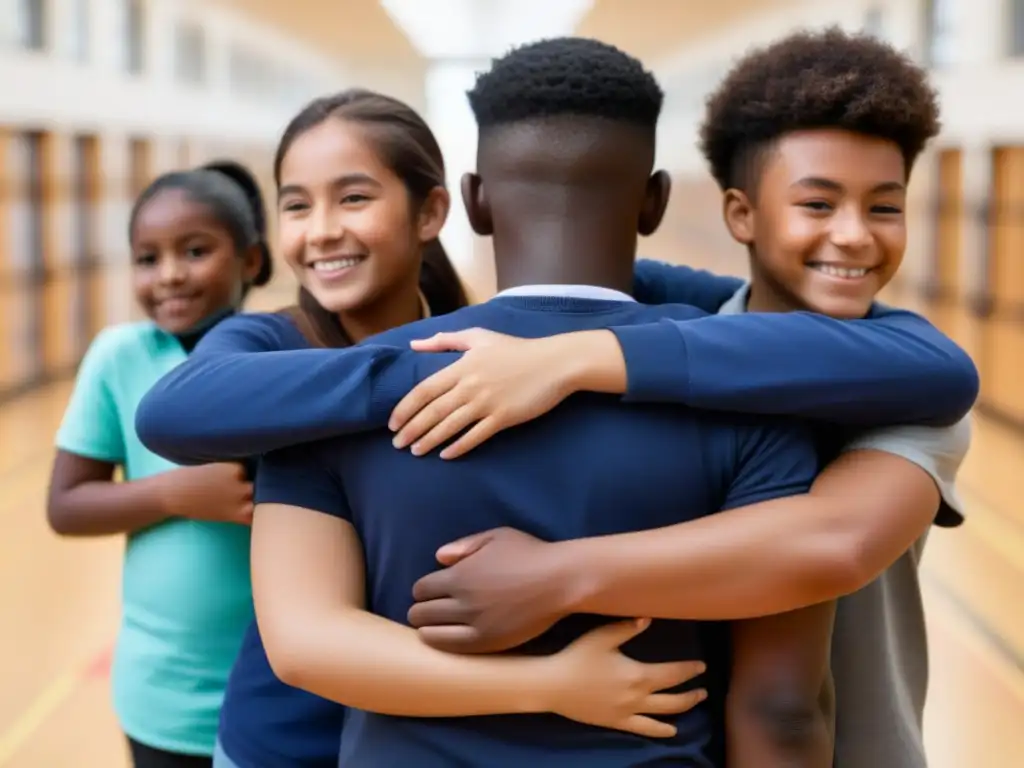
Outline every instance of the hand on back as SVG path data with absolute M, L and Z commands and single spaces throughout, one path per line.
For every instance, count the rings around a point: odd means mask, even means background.
M 247 480 L 245 466 L 237 463 L 218 463 L 200 466 L 181 468 L 162 476 L 165 482 L 164 493 L 169 516 L 216 522 L 226 522 L 248 525 L 252 523 L 253 509 L 253 484 Z
M 491 653 L 511 649 L 540 635 L 568 613 L 573 586 L 560 568 L 561 562 L 557 547 L 527 534 L 510 528 L 500 528 L 465 538 L 442 547 L 437 554 L 439 562 L 446 567 L 424 576 L 413 587 L 414 603 L 407 618 L 426 643 L 441 650 L 457 653 Z
M 388 426 L 396 433 L 395 444 L 398 448 L 410 447 L 414 455 L 424 455 L 468 429 L 461 437 L 441 451 L 441 458 L 452 459 L 467 453 L 500 431 L 536 418 L 551 410 L 573 391 L 569 384 L 573 361 L 564 351 L 564 342 L 561 338 L 523 339 L 477 328 L 453 333 L 442 333 L 428 339 L 411 342 L 414 349 L 423 352 L 464 351 L 462 358 L 417 385 L 394 409 Z
M 560 652 L 544 659 L 545 696 L 552 712 L 582 723 L 617 730 L 625 731 L 652 738 L 670 738 L 676 735 L 677 727 L 652 716 L 672 716 L 688 711 L 707 697 L 703 688 L 674 693 L 662 692 L 693 680 L 705 671 L 704 663 L 693 661 L 654 663 L 641 663 L 624 654 L 619 647 L 647 629 L 651 621 L 644 619 L 611 623 L 597 628 L 579 638 Z

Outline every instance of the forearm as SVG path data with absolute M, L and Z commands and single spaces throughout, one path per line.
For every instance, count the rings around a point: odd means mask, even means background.
M 261 621 L 270 661 L 276 673 L 286 683 L 347 706 L 388 715 L 416 717 L 446 717 L 539 712 L 545 711 L 543 696 L 547 662 L 545 657 L 463 656 L 436 651 L 420 641 L 415 630 L 361 610 L 345 609 L 304 622 L 292 623 L 278 635 Z
M 419 380 L 456 359 L 458 355 L 426 355 L 390 347 L 368 346 L 339 350 L 301 350 L 196 356 L 169 373 L 141 400 L 136 417 L 136 431 L 147 448 L 172 461 L 184 465 L 236 460 L 307 442 L 384 427 L 394 406 Z
M 789 313 L 726 315 L 611 329 L 619 341 L 628 376 L 628 399 L 639 402 L 674 402 L 705 409 L 771 415 L 788 415 L 862 427 L 917 423 L 942 426 L 955 423 L 971 408 L 978 391 L 978 372 L 965 352 L 917 316 L 902 312 L 871 320 L 841 321 L 812 313 Z M 929 396 L 920 396 L 925 385 Z
M 802 703 L 796 706 L 753 701 L 740 694 L 731 694 L 728 700 L 726 716 L 727 763 L 730 768 L 832 768 L 834 756 L 834 729 L 827 711 L 816 703 Z
M 726 714 L 728 766 L 735 768 L 832 768 L 835 709 L 830 662 L 835 603 L 830 601 L 795 611 L 732 623 L 731 669 Z
M 48 506 L 48 517 L 51 528 L 60 535 L 83 537 L 133 533 L 166 520 L 168 516 L 165 489 L 159 475 L 135 481 L 127 482 L 99 481 L 87 482 L 53 495 Z
M 555 543 L 563 550 L 558 580 L 565 585 L 566 613 L 578 612 L 627 617 L 632 616 L 697 620 L 731 620 L 779 613 L 838 598 L 859 588 L 871 577 L 864 572 L 860 531 L 849 500 L 802 495 L 727 511 L 667 528 Z

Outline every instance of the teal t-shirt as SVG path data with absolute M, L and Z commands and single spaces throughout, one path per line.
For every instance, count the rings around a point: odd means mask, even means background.
M 213 751 L 224 688 L 247 626 L 253 619 L 249 563 L 249 529 L 239 525 L 176 518 L 128 537 L 123 568 L 122 617 L 112 671 L 114 707 L 126 735 L 153 748 L 187 754 L 210 755 Z M 85 356 L 56 441 L 58 449 L 122 466 L 126 480 L 136 480 L 176 469 L 175 465 L 145 449 L 134 431 L 135 412 L 140 399 L 156 381 L 187 357 L 178 340 L 147 321 L 116 326 L 100 332 Z

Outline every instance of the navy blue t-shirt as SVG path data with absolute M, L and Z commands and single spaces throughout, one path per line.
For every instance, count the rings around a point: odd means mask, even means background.
M 288 448 L 264 457 L 257 478 L 257 501 L 308 508 L 345 519 L 354 526 L 365 549 L 368 611 L 405 624 L 415 580 L 436 569 L 435 552 L 440 545 L 479 530 L 508 525 L 550 541 L 664 527 L 727 509 L 808 491 L 817 469 L 816 449 L 804 428 L 764 418 L 699 412 L 684 407 L 624 404 L 615 396 L 576 394 L 546 416 L 499 435 L 460 460 L 445 462 L 434 455 L 418 458 L 392 448 L 390 432 L 380 430 Z M 345 768 L 448 768 L 459 765 L 510 768 L 580 765 L 607 768 L 665 765 L 712 768 L 712 736 L 721 726 L 706 703 L 674 719 L 679 735 L 663 741 L 580 724 L 555 715 L 512 715 L 454 718 L 396 717 L 349 709 L 342 738 L 339 765 Z M 408 341 L 442 331 L 480 327 L 527 337 L 704 315 L 692 306 L 652 307 L 624 301 L 517 296 L 505 297 L 378 335 L 371 343 L 408 349 Z M 709 658 L 701 623 L 657 620 L 649 630 L 623 647 L 632 657 L 651 662 Z M 378 387 L 401 389 L 451 361 L 447 356 L 396 354 L 378 377 Z M 567 618 L 518 651 L 533 654 L 552 654 L 608 618 L 578 615 Z

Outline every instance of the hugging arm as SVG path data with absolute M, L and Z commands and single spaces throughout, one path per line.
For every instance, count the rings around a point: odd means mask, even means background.
M 673 736 L 675 728 L 645 715 L 684 712 L 699 701 L 694 693 L 672 694 L 657 693 L 702 672 L 694 663 L 640 664 L 618 652 L 618 646 L 645 629 L 645 624 L 627 622 L 600 627 L 551 657 L 465 657 L 438 651 L 422 643 L 412 628 L 368 612 L 365 605 L 365 567 L 362 549 L 338 480 L 318 462 L 312 446 L 302 446 L 266 456 L 257 477 L 259 503 L 254 517 L 252 546 L 254 598 L 258 622 L 272 668 L 284 682 L 351 707 L 397 716 L 436 717 L 555 712 L 579 721 L 654 737 Z
M 882 436 L 868 437 L 829 465 L 815 480 L 810 492 L 751 503 L 691 521 L 660 529 L 548 544 L 516 531 L 489 531 L 444 547 L 439 554 L 447 567 L 425 576 L 416 585 L 410 618 L 427 640 L 438 647 L 465 652 L 496 651 L 530 639 L 559 618 L 573 612 L 702 620 L 735 620 L 780 613 L 837 599 L 866 585 L 908 549 L 934 519 L 941 502 L 939 487 L 951 494 L 943 508 L 951 508 L 953 476 L 970 438 L 966 421 L 961 426 L 933 431 L 949 433 L 935 443 L 947 452 L 943 461 L 937 448 L 904 450 Z
M 417 355 L 406 349 L 376 345 L 357 346 L 345 349 L 281 349 L 281 325 L 289 322 L 280 316 L 242 316 L 227 319 L 209 332 L 185 362 L 167 374 L 143 397 L 136 414 L 136 430 L 146 447 L 169 460 L 185 465 L 242 459 L 303 442 L 383 427 L 395 403 L 420 379 L 458 358 L 457 354 Z
M 790 415 L 861 427 L 889 426 L 899 424 L 953 425 L 967 413 L 978 395 L 978 373 L 968 354 L 923 318 L 913 313 L 878 306 L 871 317 L 861 320 L 839 320 L 807 312 L 723 315 L 682 322 L 665 320 L 658 324 L 615 329 L 628 383 L 620 392 L 635 401 L 676 402 L 700 408 L 751 413 Z M 635 285 L 637 299 L 649 304 L 686 303 L 714 313 L 744 284 L 739 279 L 643 259 L 637 263 Z M 928 397 L 920 397 L 923 386 L 928 388 Z

